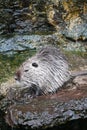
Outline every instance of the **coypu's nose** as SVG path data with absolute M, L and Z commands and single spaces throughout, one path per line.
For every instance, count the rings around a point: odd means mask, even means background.
M 21 77 L 21 72 L 22 71 L 18 70 L 15 75 L 15 80 L 20 81 Z

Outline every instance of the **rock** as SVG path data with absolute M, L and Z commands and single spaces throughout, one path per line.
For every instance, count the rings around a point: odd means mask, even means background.
M 6 82 L 1 84 L 0 87 L 0 98 L 3 97 L 5 97 L 7 93 L 11 87 L 15 86 L 14 82 L 14 78 L 13 80 L 12 78 Z M 11 85 L 11 86 L 10 87 L 10 85 Z
M 87 76 L 77 76 L 74 80 L 73 82 L 79 86 L 80 85 L 81 86 L 82 85 L 86 86 L 84 85 L 87 85 Z
M 25 0 L 26 1 L 22 0 L 23 1 L 19 1 L 13 2 L 15 1 L 10 1 L 11 4 L 10 5 L 8 0 L 8 2 L 4 2 L 5 8 L 2 3 L 0 12 L 1 20 L 1 28 L 0 26 L 1 32 L 2 34 L 11 33 L 15 32 L 20 34 L 27 33 L 29 34 L 34 33 L 41 33 L 52 32 L 52 33 L 57 31 L 60 34 L 64 36 L 64 37 L 73 41 L 79 41 L 77 40 L 85 41 L 87 38 L 87 1 L 85 0 L 84 1 L 78 0 L 66 0 L 68 1 L 62 0 L 48 0 L 50 1 L 42 0 L 37 1 L 33 0 L 31 1 Z M 3 11 L 2 9 L 3 7 Z M 5 17 L 5 21 L 4 19 Z
M 10 41 L 8 37 L 5 39 L 1 38 L 0 47 L 0 52 L 5 54 L 5 53 L 21 51 L 27 48 L 31 48 L 44 45 L 44 43 L 50 43 L 57 44 L 61 43 L 65 45 L 65 44 L 70 43 L 67 48 L 68 51 L 71 46 L 72 40 L 74 49 L 78 51 L 78 45 L 80 50 L 80 46 L 82 47 L 82 44 L 79 44 L 79 41 L 86 41 L 87 39 L 87 1 L 75 0 L 51 0 L 47 1 L 45 0 L 41 0 L 37 1 L 33 0 L 9 1 L 11 0 L 5 1 L 1 0 L 0 15 L 1 19 L 0 20 L 0 34 L 8 34 L 17 33 L 22 34 L 27 33 L 28 35 L 21 36 L 15 35 Z M 20 86 L 15 83 L 13 79 L 12 79 L 7 82 L 0 85 L 0 116 L 1 114 L 0 123 L 0 128 L 5 130 L 6 129 L 26 129 L 59 129 L 57 130 L 65 129 L 78 130 L 82 129 L 86 130 L 87 128 L 87 76 L 79 76 L 74 79 L 72 84 L 68 83 L 63 89 L 59 90 L 56 94 L 31 98 L 28 94 L 29 89 L 20 89 Z M 46 34 L 41 36 L 37 35 L 27 36 L 30 34 L 35 33 L 39 34 Z M 86 49 L 82 48 L 86 55 Z M 52 35 L 45 35 L 51 33 L 49 32 L 53 33 Z M 79 64 L 82 62 L 79 58 Z M 86 43 L 83 46 L 87 46 Z M 73 58 L 70 59 L 73 60 Z
M 77 130 L 81 129 L 80 128 L 78 124 L 78 122 L 80 122 L 80 126 L 84 126 L 82 124 L 86 125 L 85 124 L 85 120 L 87 120 L 87 76 L 82 76 L 79 78 L 79 76 L 78 75 L 71 86 L 66 85 L 66 87 L 62 89 L 59 90 L 56 94 L 50 95 L 45 95 L 32 98 L 28 95 L 28 90 L 27 88 L 23 89 L 19 87 L 14 87 L 10 88 L 5 97 L 5 98 L 2 99 L 0 105 L 0 110 L 4 113 L 3 116 L 5 120 L 5 124 L 7 123 L 10 127 L 14 128 L 33 129 L 41 129 L 52 128 L 54 129 L 55 127 L 60 129 L 61 130 L 60 127 L 63 128 L 63 127 L 72 129 L 72 125 L 73 121 L 75 123 L 75 127 L 73 128 L 74 130 L 77 126 Z M 80 78 L 81 82 L 79 82 L 79 80 Z M 87 125 L 86 128 L 84 129 L 87 129 Z
M 77 0 L 73 1 L 75 0 L 66 1 L 62 0 L 64 1 L 58 1 L 60 0 L 55 1 L 51 0 L 52 3 L 48 5 L 47 12 L 47 16 L 49 23 L 53 25 L 58 31 L 59 32 L 61 32 L 66 38 L 71 39 L 76 41 L 77 40 L 81 40 L 83 41 L 87 39 L 87 1 L 83 1 L 83 2 L 79 0 L 79 1 Z
M 37 128 L 41 129 L 45 128 L 49 128 L 57 126 L 61 126 L 61 124 L 65 124 L 71 121 L 73 121 L 81 119 L 86 119 L 87 117 L 86 110 L 87 112 L 87 98 L 80 100 L 70 100 L 67 102 L 63 102 L 57 98 L 58 97 L 52 99 L 52 97 L 48 98 L 49 99 L 42 97 L 44 98 L 40 97 L 38 98 L 33 100 L 32 99 L 30 103 L 21 104 L 17 104 L 9 107 L 9 108 L 6 115 L 6 120 L 9 125 L 18 127 L 23 126 L 21 127 L 26 128 L 26 125 L 28 129 L 30 128 L 32 129 Z

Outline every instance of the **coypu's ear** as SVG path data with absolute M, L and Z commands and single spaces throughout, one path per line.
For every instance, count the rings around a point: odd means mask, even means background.
M 38 67 L 38 65 L 35 61 L 34 63 L 32 63 L 33 68 L 34 67 Z

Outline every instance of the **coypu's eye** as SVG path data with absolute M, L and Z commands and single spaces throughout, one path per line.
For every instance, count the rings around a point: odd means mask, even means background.
M 24 70 L 24 72 L 28 72 L 28 70 Z
M 38 67 L 38 64 L 34 62 L 35 63 L 32 63 L 33 68 L 34 67 Z

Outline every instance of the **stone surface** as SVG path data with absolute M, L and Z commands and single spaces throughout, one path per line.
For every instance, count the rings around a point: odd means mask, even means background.
M 9 126 L 17 128 L 30 129 L 43 129 L 59 127 L 59 126 L 64 127 L 61 125 L 65 124 L 65 125 L 70 122 L 72 123 L 74 121 L 78 122 L 80 120 L 87 119 L 87 76 L 78 76 L 70 86 L 70 83 L 67 84 L 66 87 L 63 88 L 59 90 L 56 94 L 50 95 L 45 95 L 33 98 L 30 98 L 29 94 L 28 96 L 28 89 L 21 89 L 20 87 L 10 88 L 5 98 L 1 100 L 0 107 L 1 110 L 4 114 L 5 119 L 5 123 L 9 124 Z M 81 82 L 78 81 L 81 80 Z M 72 128 L 72 127 L 73 126 L 69 127 Z M 79 130 L 78 128 L 77 130 Z
M 48 0 L 50 1 L 42 0 L 23 0 L 19 1 L 19 0 L 15 1 L 7 0 L 6 1 L 0 0 L 1 5 L 0 6 L 0 34 L 9 34 L 11 35 L 15 33 L 18 34 L 31 34 L 35 33 L 41 35 L 31 35 L 33 36 L 21 35 L 19 36 L 17 35 L 10 39 L 2 37 L 0 39 L 0 53 L 4 54 L 10 52 L 15 52 L 24 50 L 27 48 L 31 48 L 39 46 L 45 43 L 60 44 L 67 44 L 67 50 L 77 50 L 78 53 L 78 48 L 82 49 L 85 53 L 83 54 L 87 55 L 87 43 L 86 45 L 87 35 L 87 0 Z M 74 79 L 72 84 L 68 83 L 67 86 L 57 92 L 56 94 L 52 95 L 36 97 L 33 100 L 28 94 L 28 89 L 22 90 L 19 86 L 15 84 L 14 80 L 9 81 L 0 85 L 0 116 L 1 114 L 0 123 L 0 130 L 11 129 L 39 129 L 56 129 L 63 130 L 61 129 L 82 130 L 87 130 L 87 76 L 78 76 Z M 86 49 L 82 48 L 82 43 L 86 48 Z M 82 62 L 79 58 L 79 64 Z M 40 34 L 46 34 L 43 36 Z M 71 44 L 73 41 L 73 45 Z M 80 44 L 78 43 L 83 42 Z M 73 60 L 73 58 L 70 59 Z M 83 43 L 84 40 L 84 45 Z M 2 124 L 1 122 L 2 119 Z
M 41 33 L 52 32 L 56 32 L 56 29 L 59 34 L 64 35 L 65 38 L 70 39 L 73 41 L 81 40 L 82 41 L 86 41 L 87 39 L 87 1 L 85 0 L 84 1 L 80 0 L 48 0 L 50 1 L 43 0 L 39 0 L 37 1 L 33 0 L 31 1 L 25 0 L 18 1 L 20 0 L 13 1 L 9 0 L 5 2 L 4 0 L 4 2 L 1 0 L 0 17 L 1 15 L 0 25 L 1 25 L 0 29 L 1 31 L 0 33 L 3 34 L 9 33 L 11 34 L 15 32 L 20 34 L 27 33 L 29 34 L 34 33 Z

